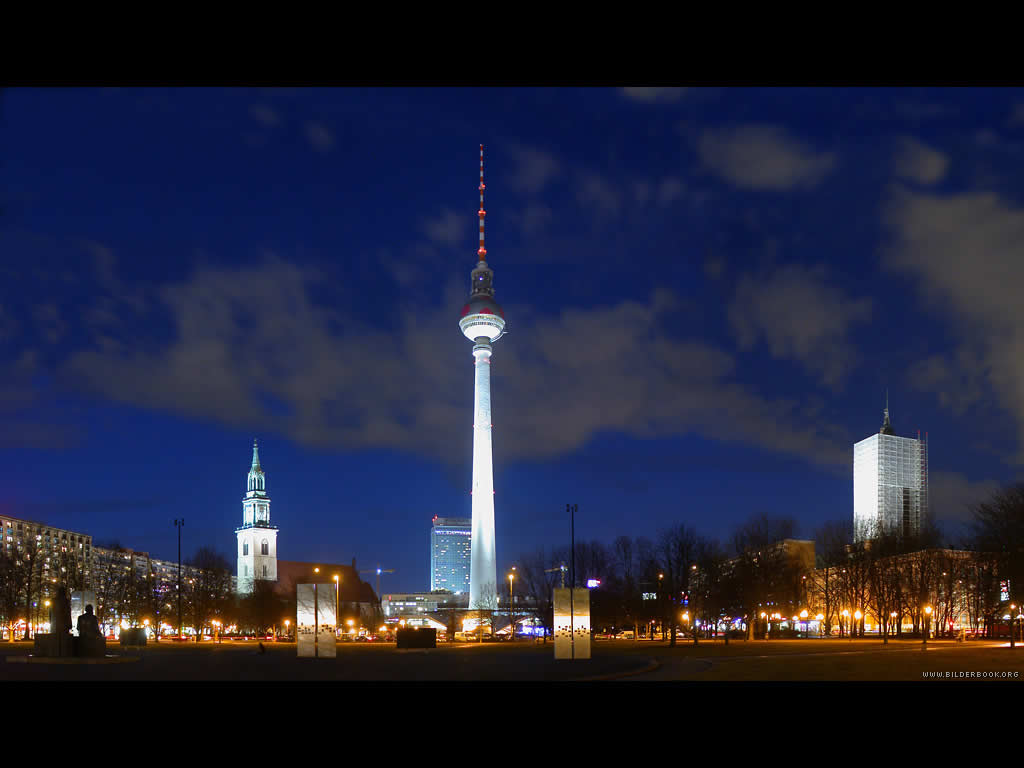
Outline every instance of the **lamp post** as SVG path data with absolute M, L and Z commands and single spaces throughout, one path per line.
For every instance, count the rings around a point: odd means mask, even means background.
M 799 614 L 805 625 L 804 633 L 804 637 L 806 640 L 808 633 L 808 611 L 804 608 Z
M 859 626 L 864 614 L 858 609 L 854 613 L 855 625 Z
M 183 617 L 181 604 L 182 594 L 181 569 L 181 530 L 184 525 L 184 519 L 174 519 L 174 524 L 177 530 L 178 538 L 178 581 L 177 585 L 178 599 L 178 616 L 179 620 L 178 633 L 179 640 L 182 636 L 183 626 Z
M 1015 603 L 1011 603 L 1010 608 L 1011 608 L 1009 628 L 1010 642 L 1011 649 L 1015 647 L 1015 638 L 1013 626 L 1013 616 L 1012 612 L 1016 607 Z M 49 604 L 48 600 L 46 604 Z
M 847 624 L 847 620 L 849 616 L 849 612 L 848 609 L 843 609 L 841 613 L 842 619 L 840 623 L 840 638 L 842 635 L 844 630 L 844 626 Z M 852 636 L 851 641 L 852 643 Z
M 929 605 L 924 607 L 925 619 L 923 630 L 923 646 L 927 646 L 927 641 L 930 630 L 930 620 L 932 612 L 932 607 Z
M 514 641 L 515 639 L 515 629 L 514 608 L 513 593 L 514 573 L 510 573 L 508 576 L 510 588 L 509 614 L 510 618 L 510 639 Z M 515 566 L 513 566 L 513 570 L 515 570 Z
M 663 592 L 662 587 L 664 575 L 663 573 L 659 573 L 658 578 L 658 583 L 657 602 L 662 609 L 662 614 L 664 614 L 664 607 L 662 606 L 663 596 Z M 661 616 L 662 639 L 664 639 L 665 634 L 664 621 L 664 615 Z

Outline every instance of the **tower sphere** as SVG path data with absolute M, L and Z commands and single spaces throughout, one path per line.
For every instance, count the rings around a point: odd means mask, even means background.
M 484 295 L 476 295 L 463 307 L 459 324 L 460 328 L 466 337 L 473 342 L 482 337 L 494 342 L 503 334 L 505 322 L 503 311 L 500 306 L 492 297 Z

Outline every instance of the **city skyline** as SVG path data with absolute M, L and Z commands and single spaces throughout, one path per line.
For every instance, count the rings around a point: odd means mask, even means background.
M 1024 92 L 1020 89 L 5 89 L 0 244 L 6 289 L 0 296 L 0 352 L 10 372 L 1 391 L 1 514 L 72 530 L 174 560 L 177 518 L 184 517 L 183 554 L 210 544 L 233 562 L 239 491 L 254 435 L 269 464 L 283 559 L 393 566 L 383 591 L 419 591 L 430 578 L 421 533 L 432 517 L 470 517 L 472 447 L 465 340 L 454 336 L 452 317 L 465 302 L 464 271 L 474 243 L 476 146 L 487 145 L 493 257 L 500 262 L 502 302 L 515 321 L 494 369 L 494 477 L 498 573 L 535 549 L 569 544 L 565 503 L 578 503 L 577 539 L 649 536 L 678 520 L 726 543 L 731 529 L 755 513 L 796 517 L 804 538 L 825 522 L 853 517 L 853 445 L 875 432 L 887 388 L 898 436 L 928 432 L 931 515 L 954 535 L 969 504 L 1020 478 L 1024 429 L 1024 317 L 1013 287 L 1024 282 L 1024 197 L 1017 181 L 1024 158 Z

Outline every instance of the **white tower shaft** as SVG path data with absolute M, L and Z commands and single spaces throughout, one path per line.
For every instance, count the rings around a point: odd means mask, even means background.
M 491 345 L 484 340 L 478 340 L 473 349 L 475 361 L 473 466 L 472 485 L 472 518 L 470 592 L 469 609 L 494 610 L 497 606 L 493 471 L 492 464 L 492 433 L 490 383 L 490 369 Z

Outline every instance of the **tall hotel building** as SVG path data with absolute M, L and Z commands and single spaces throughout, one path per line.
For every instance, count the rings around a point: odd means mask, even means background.
M 889 411 L 886 403 L 883 425 L 878 433 L 854 444 L 854 541 L 859 542 L 887 534 L 907 538 L 917 537 L 928 516 L 928 466 L 927 441 L 923 440 L 896 436 L 890 422 Z
M 455 593 L 467 593 L 470 587 L 472 520 L 464 518 L 441 518 L 434 516 L 430 536 L 430 591 L 445 589 Z

